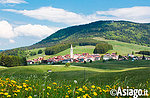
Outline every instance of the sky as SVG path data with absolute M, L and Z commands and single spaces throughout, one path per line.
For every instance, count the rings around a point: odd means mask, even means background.
M 56 32 L 57 30 L 71 26 L 89 23 L 92 22 L 102 20 L 122 20 L 135 22 L 140 23 L 150 23 L 150 0 L 0 0 L 0 50 L 10 49 L 19 47 L 28 46 L 36 43 Z

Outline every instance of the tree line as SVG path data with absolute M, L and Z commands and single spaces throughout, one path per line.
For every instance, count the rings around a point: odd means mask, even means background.
M 149 55 L 150 55 L 150 51 L 139 51 L 141 52 L 136 52 L 136 54 Z
M 51 55 L 56 54 L 69 48 L 70 48 L 70 44 L 58 44 L 56 45 L 51 47 L 47 47 L 45 50 L 45 55 Z
M 14 56 L 12 55 L 0 54 L 0 66 L 10 67 L 17 66 L 26 66 L 27 64 L 27 62 L 26 57 Z

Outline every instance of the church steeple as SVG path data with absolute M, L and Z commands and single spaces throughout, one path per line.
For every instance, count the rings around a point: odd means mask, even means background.
M 70 58 L 73 59 L 73 48 L 71 43 L 70 55 Z

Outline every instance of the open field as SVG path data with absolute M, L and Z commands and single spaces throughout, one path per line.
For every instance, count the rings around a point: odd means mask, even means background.
M 102 41 L 105 41 L 112 45 L 113 45 L 113 47 L 114 49 L 107 52 L 111 53 L 115 52 L 113 53 L 117 52 L 119 54 L 124 55 L 131 54 L 133 50 L 134 52 L 143 51 L 150 51 L 150 47 L 143 46 L 135 44 L 127 43 L 114 40 L 105 40 L 107 39 L 96 37 L 98 38 L 94 38 L 94 39 Z
M 70 80 L 74 80 L 74 79 L 78 80 L 82 80 L 83 78 L 84 69 L 86 70 L 86 74 L 87 74 L 86 78 L 89 79 L 91 79 L 94 83 L 95 81 L 95 79 L 100 79 L 94 77 L 100 76 L 105 78 L 110 76 L 111 79 L 113 77 L 112 74 L 115 76 L 115 75 L 119 75 L 122 74 L 122 78 L 122 79 L 126 77 L 131 77 L 130 74 L 127 74 L 123 75 L 125 73 L 132 73 L 137 71 L 139 73 L 135 73 L 133 76 L 133 78 L 135 74 L 138 74 L 134 77 L 139 76 L 141 76 L 141 71 L 144 75 L 144 73 L 148 73 L 150 72 L 150 61 L 137 61 L 133 62 L 129 61 L 111 61 L 103 63 L 99 61 L 100 62 L 96 62 L 84 64 L 71 64 L 73 65 L 69 67 L 65 67 L 62 65 L 41 65 L 23 66 L 17 67 L 7 68 L 0 70 L 1 75 L 8 76 L 13 76 L 17 78 L 20 78 L 24 76 L 27 77 L 33 74 L 34 74 L 42 78 L 42 76 L 48 71 L 46 70 L 51 70 L 55 73 L 51 74 L 54 75 L 50 78 L 53 80 L 65 80 L 63 79 Z M 145 81 L 150 78 L 149 75 L 147 74 L 148 78 L 143 77 Z M 107 80 L 103 79 L 104 82 L 102 83 L 108 83 Z M 96 82 L 100 82 L 102 81 L 98 81 Z M 119 76 L 118 79 L 120 78 Z M 139 79 L 138 77 L 137 79 Z M 73 66 L 74 65 L 76 66 Z
M 89 96 L 93 98 L 111 98 L 109 91 L 113 88 L 116 88 L 120 86 L 124 88 L 126 88 L 126 86 L 145 89 L 149 89 L 150 87 L 150 65 L 149 61 L 134 62 L 126 61 L 110 61 L 105 63 L 99 62 L 95 62 L 84 64 L 76 64 L 78 65 L 73 64 L 69 67 L 65 67 L 64 65 L 42 65 L 24 66 L 14 67 L 2 69 L 0 71 L 0 83 L 6 85 L 4 86 L 0 86 L 0 89 L 5 91 L 1 92 L 0 97 L 4 96 L 16 98 L 27 97 L 31 98 L 36 97 L 45 97 L 56 98 L 60 97 L 65 98 L 77 98 L 77 97 L 81 98 L 85 98 L 85 96 Z M 2 95 L 6 93 L 6 91 L 10 95 Z M 15 84 L 17 86 L 10 86 L 10 84 L 13 85 Z M 50 70 L 53 72 L 48 72 L 48 70 Z M 75 79 L 78 82 L 74 82 Z M 11 91 L 14 90 L 16 91 Z

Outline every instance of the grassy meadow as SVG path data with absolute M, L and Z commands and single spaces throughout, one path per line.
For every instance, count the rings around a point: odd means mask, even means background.
M 134 52 L 143 51 L 150 51 L 150 47 L 143 46 L 135 44 L 127 43 L 114 40 L 105 40 L 107 39 L 96 37 L 98 38 L 94 38 L 94 39 L 102 41 L 105 41 L 112 45 L 114 49 L 107 52 L 109 53 L 113 53 L 114 52 L 115 53 L 116 52 L 121 55 L 124 55 L 131 54 L 133 50 Z
M 149 81 L 150 77 L 150 61 L 137 61 L 133 62 L 129 61 L 114 61 L 104 62 L 99 61 L 95 62 L 83 64 L 81 63 L 75 64 L 71 64 L 70 68 L 63 65 L 41 65 L 23 66 L 7 68 L 0 69 L 0 97 L 4 97 L 21 98 L 25 97 L 30 98 L 38 97 L 39 98 L 72 98 L 111 98 L 109 92 L 112 88 L 116 88 L 115 89 L 119 86 L 126 88 L 126 86 L 138 88 L 149 89 L 150 87 Z M 53 72 L 48 72 L 48 70 L 50 70 Z

